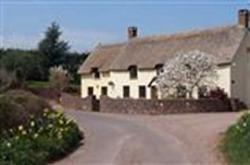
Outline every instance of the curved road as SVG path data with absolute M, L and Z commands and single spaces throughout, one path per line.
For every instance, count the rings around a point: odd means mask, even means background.
M 73 154 L 64 160 L 60 161 L 54 164 L 67 165 L 73 164 L 75 165 L 88 164 L 95 165 L 127 164 L 183 164 L 189 164 L 189 161 L 184 153 L 178 140 L 171 136 L 172 135 L 162 137 L 161 135 L 146 126 L 139 123 L 131 122 L 125 120 L 114 118 L 104 115 L 93 113 L 89 113 L 78 111 L 70 111 L 69 115 L 73 117 L 84 130 L 86 130 L 86 141 L 83 147 L 81 147 Z
M 236 114 L 234 113 L 195 114 L 179 115 L 155 116 L 135 116 L 93 113 L 77 111 L 67 111 L 67 114 L 75 119 L 79 125 L 85 132 L 86 140 L 84 145 L 79 148 L 73 153 L 66 158 L 53 164 L 58 165 L 113 165 L 111 164 L 124 165 L 142 164 L 153 165 L 164 165 L 168 164 L 173 165 L 204 164 L 221 164 L 221 161 L 219 161 L 215 150 L 219 134 L 223 132 L 235 119 Z

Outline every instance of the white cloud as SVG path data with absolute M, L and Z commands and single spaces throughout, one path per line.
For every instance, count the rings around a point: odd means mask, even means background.
M 82 30 L 78 30 L 66 28 L 62 28 L 63 34 L 61 39 L 68 41 L 72 51 L 84 51 L 93 49 L 98 43 L 105 43 L 114 42 L 119 40 L 119 37 L 113 33 L 109 32 L 94 31 Z M 14 34 L 5 34 L 3 38 L 3 47 L 6 48 L 15 48 L 30 49 L 37 48 L 37 45 L 43 36 L 43 34 L 40 34 L 35 36 L 30 35 Z M 0 38 L 1 40 L 1 35 Z

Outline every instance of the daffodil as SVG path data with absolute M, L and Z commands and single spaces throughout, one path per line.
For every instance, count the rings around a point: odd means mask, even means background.
M 11 143 L 8 142 L 6 145 L 8 145 L 6 146 L 10 148 L 11 147 Z
M 26 135 L 27 133 L 26 129 L 25 131 L 24 129 L 22 132 L 22 135 Z
M 33 127 L 35 126 L 35 122 L 33 121 L 32 120 L 30 124 L 32 128 Z
M 23 130 L 23 126 L 21 125 L 18 127 L 19 131 L 22 131 Z
M 38 136 L 38 134 L 36 132 L 34 135 L 34 138 L 37 138 Z

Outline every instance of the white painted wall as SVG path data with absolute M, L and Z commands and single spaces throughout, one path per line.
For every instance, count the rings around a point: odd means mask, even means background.
M 218 72 L 217 70 L 218 77 L 216 81 L 217 86 L 224 90 L 228 95 L 230 98 L 231 94 L 231 66 L 229 65 L 225 65 L 227 66 L 223 66 L 219 67 Z
M 94 94 L 99 98 L 101 94 L 101 87 L 105 85 L 108 89 L 108 96 L 114 98 L 122 98 L 123 96 L 123 86 L 129 86 L 130 88 L 130 97 L 133 98 L 139 98 L 139 86 L 144 85 L 142 86 L 146 86 L 146 98 L 149 99 L 151 98 L 151 90 L 148 86 L 148 85 L 152 79 L 152 78 L 156 76 L 156 71 L 154 70 L 139 70 L 138 73 L 138 78 L 136 79 L 130 79 L 128 71 L 114 71 L 107 73 L 103 74 L 102 72 L 100 75 L 100 79 L 96 79 L 94 78 L 90 75 L 83 75 L 81 81 L 82 85 L 81 86 L 82 93 L 82 97 L 86 97 L 88 95 L 87 92 L 88 87 L 93 87 L 94 89 Z M 230 93 L 231 89 L 230 86 L 231 78 L 230 74 L 231 74 L 230 66 L 223 66 L 225 67 L 220 67 L 218 71 L 218 77 L 217 82 L 218 86 L 222 88 L 230 96 L 231 92 Z M 109 84 L 114 84 L 112 85 Z

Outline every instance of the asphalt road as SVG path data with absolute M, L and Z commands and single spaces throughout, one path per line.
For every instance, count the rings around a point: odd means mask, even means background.
M 202 164 L 206 165 L 215 164 L 217 165 L 225 163 L 223 159 L 219 154 L 217 147 L 218 142 L 221 135 L 231 123 L 236 120 L 236 113 L 214 113 L 167 115 L 163 116 L 129 115 L 102 114 L 100 113 L 90 113 L 78 111 L 67 111 L 67 114 L 75 119 L 81 128 L 84 130 L 86 138 L 85 144 L 79 148 L 69 156 L 53 164 L 56 165 L 138 165 L 142 164 L 149 165 L 177 165 Z
M 159 164 L 170 164 L 172 165 L 177 164 L 189 164 L 189 161 L 184 153 L 179 141 L 171 135 L 167 136 L 166 135 L 162 136 L 153 130 L 142 124 L 125 120 L 114 118 L 111 116 L 93 113 L 88 113 L 77 111 L 70 111 L 68 114 L 74 118 L 86 133 L 86 138 L 85 145 L 81 147 L 74 153 L 68 157 L 54 164 L 67 165 L 80 165 L 85 164 L 96 165 L 127 164 L 150 164 L 154 165 Z

